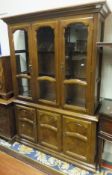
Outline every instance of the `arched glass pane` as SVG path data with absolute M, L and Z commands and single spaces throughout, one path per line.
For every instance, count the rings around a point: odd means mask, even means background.
M 24 30 L 17 30 L 13 33 L 14 47 L 16 59 L 16 66 L 17 74 L 29 74 L 29 60 L 28 45 L 28 35 L 26 31 Z
M 76 24 L 71 24 L 66 27 L 65 30 L 65 79 L 80 79 L 86 81 L 86 68 L 87 50 L 87 43 L 88 31 L 87 26 L 81 23 L 74 23 Z
M 38 52 L 37 50 L 38 58 L 38 67 L 39 71 L 38 69 L 39 76 L 48 76 L 55 77 L 55 51 L 54 46 L 55 48 L 54 43 L 54 30 L 50 27 L 42 27 L 37 30 L 37 46 Z

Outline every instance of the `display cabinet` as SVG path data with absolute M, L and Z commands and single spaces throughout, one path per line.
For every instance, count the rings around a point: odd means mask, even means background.
M 99 2 L 83 5 L 63 8 L 9 17 L 3 18 L 4 21 L 8 24 L 11 55 L 11 65 L 13 73 L 13 83 L 15 99 L 14 101 L 15 105 L 15 109 L 17 130 L 17 140 L 28 145 L 33 146 L 47 153 L 85 168 L 91 170 L 95 169 L 96 155 L 96 127 L 98 120 L 96 113 L 96 111 L 100 102 L 99 96 L 101 75 L 102 51 L 97 51 L 96 42 L 99 41 L 103 41 L 104 22 L 105 18 L 110 12 L 105 2 Z
M 75 7 L 68 8 L 47 12 L 31 14 L 31 19 L 29 14 L 5 18 L 3 20 L 9 24 L 9 34 L 11 50 L 11 57 L 13 76 L 13 82 L 15 95 L 17 99 L 23 100 L 27 100 L 44 105 L 59 106 L 66 109 L 89 114 L 94 115 L 99 103 L 99 94 L 101 75 L 101 53 L 97 52 L 96 45 L 96 41 L 103 41 L 103 37 L 104 19 L 109 12 L 107 5 L 103 2 L 98 5 L 97 3 L 88 5 L 86 10 L 86 6 L 79 6 L 81 13 L 78 12 Z M 104 13 L 100 11 L 100 6 L 103 10 L 105 6 L 108 11 Z M 23 22 L 21 21 L 22 17 L 24 18 Z M 92 10 L 90 13 L 90 7 Z

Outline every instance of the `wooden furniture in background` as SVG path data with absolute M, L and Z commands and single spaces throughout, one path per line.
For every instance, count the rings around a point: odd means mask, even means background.
M 103 27 L 105 18 L 110 12 L 105 2 L 100 2 L 77 6 L 40 12 L 3 18 L 4 21 L 8 24 L 11 54 L 11 64 L 13 75 L 13 80 L 14 94 L 16 98 L 15 102 L 15 108 L 17 131 L 16 139 L 23 143 L 37 148 L 40 150 L 64 160 L 75 164 L 83 168 L 94 171 L 96 164 L 96 127 L 98 120 L 97 116 L 95 112 L 99 104 L 99 98 L 101 74 L 101 65 L 102 53 L 97 53 L 96 41 L 103 41 Z
M 0 99 L 0 137 L 4 138 L 5 139 L 10 140 L 14 137 L 16 132 L 15 119 L 14 110 L 14 106 L 12 102 L 13 99 L 6 100 L 2 99 Z
M 112 100 L 104 99 L 102 103 L 102 106 L 99 112 L 100 113 L 99 120 L 98 136 L 98 162 L 99 168 L 101 168 L 102 152 L 103 154 L 104 142 L 107 141 L 108 141 L 112 143 Z
M 0 58 L 0 98 L 8 99 L 8 98 L 12 97 L 13 93 L 12 80 L 11 64 L 10 63 L 10 56 L 3 56 L 1 57 Z

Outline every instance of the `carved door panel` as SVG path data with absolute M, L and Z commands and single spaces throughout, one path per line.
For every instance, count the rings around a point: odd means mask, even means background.
M 11 139 L 15 134 L 15 119 L 13 105 L 9 105 L 5 106 L 6 105 L 0 105 L 0 136 L 1 136 L 7 139 Z
M 60 128 L 61 124 L 61 119 L 59 114 L 57 114 L 50 112 L 38 110 L 39 118 L 39 144 L 43 145 L 44 146 L 52 149 L 57 150 L 59 151 L 61 148 L 61 126 Z
M 4 92 L 4 75 L 3 71 L 2 62 L 0 62 L 0 92 Z
M 36 113 L 35 109 L 27 107 L 22 106 L 20 105 L 16 105 L 16 114 L 17 124 L 17 128 L 18 136 L 21 136 L 19 137 L 24 138 L 34 142 L 37 140 L 36 133 Z
M 5 106 L 0 106 L 0 133 L 3 135 L 8 136 L 10 132 L 10 128 L 9 125 L 10 125 L 9 121 L 9 117 L 7 108 L 3 107 Z M 7 127 L 6 128 L 6 126 L 7 126 Z
M 91 137 L 91 123 L 90 121 L 86 121 L 79 119 L 72 118 L 65 116 L 63 118 L 63 147 L 64 153 L 74 158 L 77 158 L 84 161 L 88 161 L 90 152 L 91 144 L 92 144 Z

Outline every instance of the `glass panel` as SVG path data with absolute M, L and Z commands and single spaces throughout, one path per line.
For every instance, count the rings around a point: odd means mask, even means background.
M 68 79 L 72 78 L 77 79 L 86 80 L 86 68 L 87 50 L 87 43 L 88 31 L 87 27 L 84 24 L 78 23 L 74 24 L 72 24 L 66 27 L 65 30 L 65 78 Z
M 39 72 L 39 76 L 50 76 L 54 77 L 55 75 L 55 60 L 54 43 L 54 32 L 52 28 L 50 27 L 44 27 L 40 28 L 37 32 L 37 38 L 38 54 L 38 62 Z
M 18 78 L 18 83 L 19 95 L 26 96 L 27 97 L 31 97 L 31 93 L 30 80 L 26 78 Z
M 16 30 L 13 34 L 14 43 L 14 47 L 16 59 L 16 62 L 17 74 L 29 74 L 29 60 L 28 45 L 28 36 L 26 31 L 24 30 Z
M 80 85 L 74 84 L 70 85 L 72 84 L 67 84 L 69 85 L 65 85 L 65 103 L 69 105 L 73 105 L 83 107 L 85 107 L 85 95 L 86 97 L 85 87 Z
M 55 83 L 54 82 L 44 81 L 39 81 L 40 96 L 40 98 L 46 100 L 54 102 L 56 102 L 56 98 L 55 87 Z

